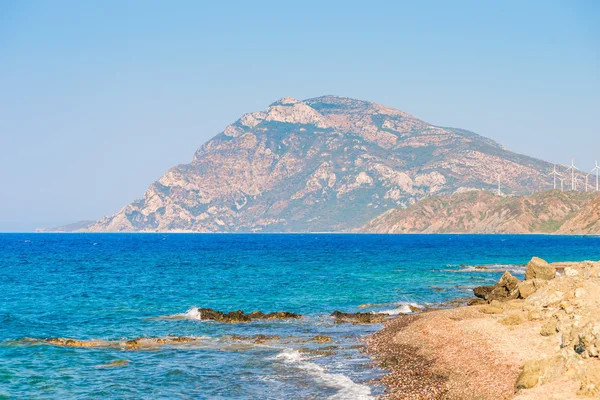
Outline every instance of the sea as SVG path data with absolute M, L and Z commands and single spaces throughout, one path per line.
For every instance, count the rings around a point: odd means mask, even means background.
M 522 279 L 525 265 L 533 255 L 552 261 L 600 260 L 600 236 L 508 235 L 379 235 L 355 234 L 96 234 L 0 233 L 0 399 L 371 399 L 384 391 L 377 380 L 386 372 L 375 366 L 365 351 L 365 337 L 382 328 L 381 324 L 362 325 L 335 322 L 331 315 L 333 311 L 386 313 L 392 316 L 411 312 L 411 307 L 443 307 L 445 302 L 472 295 L 472 287 L 494 283 L 506 269 Z M 303 318 L 231 324 L 202 320 L 197 307 L 208 307 L 221 311 L 287 311 L 301 314 Z M 118 344 L 137 338 L 167 338 L 175 336 L 193 337 L 195 342 L 134 349 Z M 118 345 L 94 347 L 64 347 L 47 343 L 48 338 L 97 339 Z M 314 336 L 329 336 L 330 342 L 315 342 Z M 275 337 L 268 340 L 253 340 L 256 335 Z

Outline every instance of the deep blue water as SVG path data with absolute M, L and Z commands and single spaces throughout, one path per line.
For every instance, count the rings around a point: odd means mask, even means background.
M 469 295 L 471 287 L 496 281 L 506 266 L 518 275 L 523 272 L 522 265 L 535 255 L 550 261 L 600 259 L 600 237 L 523 235 L 232 235 L 194 234 L 0 234 L 0 398 L 256 398 L 365 398 L 382 390 L 368 382 L 381 374 L 361 350 L 362 339 L 381 325 L 334 324 L 329 314 L 335 310 L 350 312 L 367 310 L 405 312 L 407 303 L 429 304 Z M 132 351 L 116 348 L 65 348 L 23 340 L 56 337 L 115 340 L 171 335 L 203 337 L 199 344 Z M 225 311 L 292 311 L 306 316 L 299 320 L 226 324 L 190 319 L 171 320 L 156 317 L 186 313 L 194 305 Z M 232 340 L 230 335 L 279 335 L 281 339 L 260 345 Z M 324 345 L 306 341 L 316 335 L 329 335 L 333 341 Z M 501 265 L 487 272 L 477 272 L 464 266 Z M 128 360 L 127 366 L 98 368 L 114 360 Z M 377 306 L 358 309 L 358 305 L 369 303 Z M 303 349 L 328 351 L 308 353 Z

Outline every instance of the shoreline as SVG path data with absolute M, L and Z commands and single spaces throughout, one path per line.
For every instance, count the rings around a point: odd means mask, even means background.
M 386 388 L 383 399 L 517 399 L 522 400 L 600 398 L 600 360 L 598 356 L 600 343 L 600 262 L 566 262 L 547 264 L 547 269 L 559 274 L 547 280 L 530 276 L 534 259 L 529 263 L 525 281 L 502 279 L 493 287 L 506 298 L 472 299 L 473 305 L 399 316 L 386 322 L 383 329 L 367 338 L 368 351 L 377 365 L 389 371 L 380 381 Z M 538 287 L 532 293 L 528 292 L 535 282 Z

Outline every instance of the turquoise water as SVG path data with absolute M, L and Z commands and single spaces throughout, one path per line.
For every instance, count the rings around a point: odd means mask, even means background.
M 496 281 L 505 267 L 518 275 L 523 273 L 522 264 L 537 255 L 550 261 L 600 259 L 600 237 L 567 236 L 457 235 L 234 235 L 192 234 L 0 234 L 0 398 L 132 398 L 258 398 L 369 398 L 382 390 L 371 381 L 383 372 L 373 366 L 361 347 L 363 338 L 382 325 L 334 324 L 329 314 L 336 310 L 351 312 L 368 310 L 394 313 L 407 312 L 407 303 L 432 304 L 469 295 L 471 287 Z M 139 337 L 163 337 L 169 335 L 199 337 L 194 344 L 131 351 L 121 348 L 79 348 L 59 347 L 23 339 L 59 337 L 82 339 L 124 340 Z M 261 321 L 238 325 L 196 320 L 192 313 L 185 314 L 191 307 L 209 307 L 224 311 L 291 311 L 306 316 L 299 320 Z M 259 344 L 231 339 L 231 335 L 258 335 L 279 335 L 280 339 Z M 308 340 L 317 335 L 331 335 L 332 343 L 319 344 Z M 486 272 L 478 272 L 467 266 L 496 265 Z M 127 365 L 103 368 L 107 363 L 126 359 Z M 368 303 L 378 305 L 364 309 L 357 306 Z M 159 318 L 178 314 L 182 319 Z

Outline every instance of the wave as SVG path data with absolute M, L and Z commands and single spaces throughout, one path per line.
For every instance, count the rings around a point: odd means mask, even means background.
M 161 316 L 162 317 L 152 318 L 153 319 L 178 320 L 195 320 L 199 321 L 202 320 L 201 310 L 197 307 L 193 307 L 189 309 L 184 313 L 181 313 L 169 315 Z
M 329 397 L 331 399 L 346 400 L 344 399 L 353 400 L 373 399 L 370 387 L 356 383 L 346 376 L 342 374 L 336 374 L 330 373 L 323 367 L 311 362 L 301 353 L 296 350 L 287 348 L 274 357 L 277 360 L 279 360 L 286 364 L 291 364 L 297 368 L 304 370 L 316 380 L 334 389 L 337 389 L 337 393 Z
M 484 273 L 496 273 L 506 271 L 516 274 L 524 274 L 526 269 L 526 265 L 510 264 L 492 264 L 488 265 L 462 266 L 458 269 L 441 270 L 442 272 L 465 273 L 471 273 L 475 272 Z
M 376 312 L 379 314 L 397 315 L 402 314 L 409 314 L 415 312 L 412 310 L 416 308 L 422 310 L 423 306 L 413 302 L 399 302 L 401 303 L 396 303 L 397 307 L 392 309 L 383 310 Z

